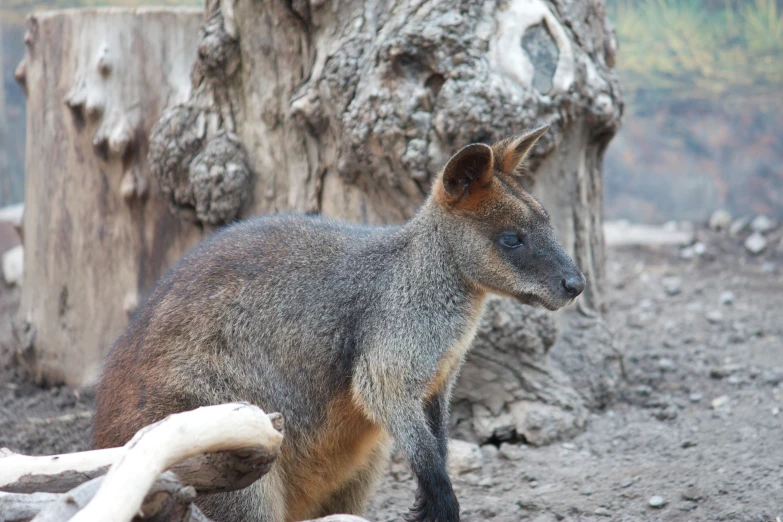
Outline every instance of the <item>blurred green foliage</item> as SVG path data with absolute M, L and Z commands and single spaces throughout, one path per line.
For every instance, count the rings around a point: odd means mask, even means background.
M 610 16 L 615 22 L 619 44 L 617 66 L 632 113 L 659 100 L 669 103 L 676 101 L 709 100 L 742 105 L 755 102 L 783 105 L 783 2 L 779 0 L 608 0 Z

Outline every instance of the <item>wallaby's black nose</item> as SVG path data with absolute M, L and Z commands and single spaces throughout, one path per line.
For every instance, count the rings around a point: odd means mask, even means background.
M 566 279 L 562 279 L 562 285 L 566 292 L 570 297 L 574 298 L 581 294 L 585 287 L 585 278 L 580 275 L 575 276 L 571 276 Z

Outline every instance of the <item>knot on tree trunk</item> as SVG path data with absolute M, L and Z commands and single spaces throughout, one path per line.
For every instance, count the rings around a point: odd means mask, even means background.
M 432 3 L 418 8 L 415 16 L 387 20 L 376 34 L 368 35 L 369 26 L 347 25 L 323 63 L 296 94 L 292 106 L 295 120 L 316 136 L 329 124 L 339 146 L 337 170 L 346 181 L 355 182 L 360 178 L 411 194 L 424 190 L 453 152 L 467 143 L 496 141 L 534 126 L 548 124 L 554 129 L 541 139 L 532 152 L 527 165 L 533 172 L 563 139 L 564 129 L 577 119 L 588 115 L 596 132 L 614 134 L 620 119 L 619 87 L 603 53 L 581 46 L 582 42 L 567 23 L 569 15 L 582 15 L 592 22 L 591 13 L 555 13 L 550 4 L 542 0 L 514 0 L 491 13 L 479 2 L 467 2 L 460 11 L 447 4 Z M 337 111 L 333 118 L 324 113 L 324 105 Z M 611 33 L 600 15 L 601 31 Z M 591 44 L 596 35 L 588 34 Z
M 228 93 L 227 84 L 241 64 L 238 38 L 231 1 L 210 0 L 207 4 L 204 20 L 199 31 L 198 55 L 191 72 L 193 91 L 188 101 L 165 110 L 151 132 L 148 159 L 151 173 L 158 183 L 162 194 L 168 199 L 173 212 L 186 219 L 216 226 L 229 222 L 237 218 L 251 191 L 253 179 L 252 171 L 244 146 L 234 134 L 234 106 Z
M 157 180 L 161 192 L 170 202 L 174 212 L 188 219 L 200 221 L 212 225 L 220 225 L 236 218 L 250 191 L 252 176 L 245 149 L 235 136 L 219 128 L 219 116 L 214 113 L 206 113 L 193 106 L 181 105 L 166 110 L 151 132 L 150 138 L 149 161 L 151 174 Z

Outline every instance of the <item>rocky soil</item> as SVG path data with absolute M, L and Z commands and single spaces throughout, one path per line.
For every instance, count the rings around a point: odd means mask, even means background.
M 624 354 L 624 378 L 614 402 L 603 411 L 592 413 L 586 431 L 572 440 L 538 448 L 523 445 L 477 446 L 462 442 L 453 443 L 452 474 L 465 522 L 613 520 L 622 521 L 711 521 L 722 520 L 777 522 L 783 517 L 783 245 L 777 227 L 758 232 L 765 242 L 751 241 L 751 221 L 740 227 L 728 220 L 720 232 L 699 228 L 689 246 L 610 247 L 608 271 L 611 286 L 609 319 Z M 62 387 L 43 391 L 27 382 L 24 370 L 12 364 L 9 316 L 16 306 L 18 291 L 3 288 L 0 295 L 0 445 L 32 455 L 84 450 L 88 445 L 92 394 L 88 391 Z M 367 517 L 377 522 L 398 521 L 413 500 L 414 483 L 405 462 L 395 461 L 373 497 Z

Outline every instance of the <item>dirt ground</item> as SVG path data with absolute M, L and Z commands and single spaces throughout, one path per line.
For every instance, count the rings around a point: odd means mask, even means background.
M 621 521 L 707 521 L 726 520 L 771 522 L 783 520 L 783 309 L 783 246 L 778 233 L 768 237 L 770 246 L 760 257 L 747 254 L 740 239 L 701 230 L 697 232 L 707 251 L 685 260 L 677 247 L 644 248 L 634 247 L 609 249 L 609 321 L 624 352 L 625 379 L 610 407 L 591 416 L 587 430 L 572 440 L 542 448 L 509 445 L 481 448 L 484 464 L 479 469 L 452 477 L 462 506 L 463 522 L 614 520 Z M 17 304 L 18 292 L 3 289 L 0 298 L 0 446 L 33 455 L 84 450 L 88 444 L 92 393 L 64 387 L 44 391 L 27 382 L 23 371 L 11 364 L 9 316 Z M 398 521 L 412 502 L 414 484 L 404 462 L 395 462 L 374 496 L 367 517 L 377 522 Z

